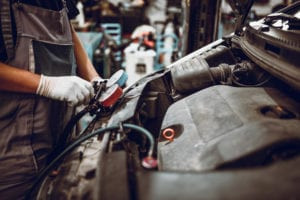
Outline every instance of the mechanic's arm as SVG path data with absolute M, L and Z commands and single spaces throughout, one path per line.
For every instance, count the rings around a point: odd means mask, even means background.
M 72 35 L 74 46 L 74 50 L 77 66 L 77 72 L 79 76 L 86 80 L 90 81 L 98 77 L 100 77 L 99 76 L 85 51 L 77 34 L 72 26 L 71 27 L 72 31 Z
M 0 90 L 5 91 L 38 94 L 50 98 L 58 100 L 66 101 L 76 105 L 84 102 L 87 103 L 92 93 L 92 89 L 91 84 L 79 78 L 74 76 L 62 77 L 51 77 L 35 74 L 25 70 L 16 68 L 5 64 L 0 61 Z M 78 70 L 79 75 L 84 79 L 89 81 L 99 76 L 95 70 L 83 48 L 76 33 L 72 27 L 72 31 L 75 50 L 75 56 L 77 60 Z
M 93 92 L 93 88 L 91 84 L 87 81 L 75 76 L 62 76 L 58 77 L 52 76 L 47 76 L 35 74 L 28 71 L 16 68 L 5 64 L 0 62 L 0 91 L 5 91 L 23 93 L 27 93 L 36 94 L 47 97 L 53 99 L 67 102 L 71 105 L 76 105 L 84 103 L 88 103 L 91 97 Z
M 5 91 L 15 92 L 30 93 L 36 93 L 40 80 L 40 75 L 35 74 L 25 70 L 12 67 L 1 62 L 0 63 L 0 90 Z
M 35 94 L 37 90 L 40 80 L 40 75 L 29 72 L 29 71 L 10 66 L 0 62 L 0 90 L 5 91 L 18 92 L 27 93 L 31 93 Z M 77 60 L 78 70 L 79 76 L 89 81 L 98 76 L 99 76 L 95 70 L 83 48 L 77 35 L 72 27 L 73 40 L 75 48 L 75 55 Z

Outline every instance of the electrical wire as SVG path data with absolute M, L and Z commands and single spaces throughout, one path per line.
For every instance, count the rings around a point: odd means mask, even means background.
M 101 128 L 89 134 L 83 136 L 76 140 L 71 144 L 68 146 L 50 162 L 38 175 L 32 187 L 27 194 L 26 193 L 25 199 L 30 199 L 32 193 L 35 187 L 39 184 L 41 180 L 53 167 L 59 161 L 68 153 L 83 142 L 97 135 L 110 131 L 117 129 L 119 129 L 120 125 L 114 125 L 109 127 L 103 128 Z M 152 156 L 154 150 L 154 146 L 155 142 L 153 137 L 151 133 L 146 129 L 142 127 L 132 124 L 125 123 L 122 127 L 132 129 L 139 132 L 143 134 L 148 138 L 150 145 L 148 153 L 148 156 Z

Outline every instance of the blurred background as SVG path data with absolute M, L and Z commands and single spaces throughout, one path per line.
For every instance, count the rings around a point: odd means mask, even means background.
M 128 73 L 129 79 L 127 84 L 132 85 L 135 81 L 152 72 L 166 68 L 173 62 L 187 54 L 196 50 L 214 41 L 232 33 L 235 28 L 235 16 L 239 14 L 232 10 L 227 0 L 79 0 L 76 1 L 80 14 L 72 22 L 89 56 L 97 70 L 104 78 L 110 77 L 113 73 L 119 69 L 124 69 Z M 256 0 L 247 18 L 247 21 L 252 21 L 263 17 L 270 13 L 281 9 L 296 1 L 288 0 Z

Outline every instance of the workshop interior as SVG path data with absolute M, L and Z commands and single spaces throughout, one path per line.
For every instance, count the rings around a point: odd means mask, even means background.
M 300 199 L 300 26 L 300 1 L 284 0 L 76 0 L 76 6 L 80 13 L 71 22 L 96 70 L 104 81 L 93 85 L 95 94 L 88 104 L 77 107 L 76 115 L 68 122 L 44 169 L 40 171 L 31 189 L 26 195 L 26 199 L 74 199 L 149 200 L 206 199 Z

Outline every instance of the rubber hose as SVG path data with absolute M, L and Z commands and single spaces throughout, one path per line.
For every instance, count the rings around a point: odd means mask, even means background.
M 27 194 L 24 199 L 31 199 L 31 194 L 36 186 L 38 185 L 41 180 L 51 169 L 54 165 L 68 153 L 83 142 L 97 135 L 102 134 L 108 131 L 113 131 L 111 130 L 119 129 L 119 125 L 114 125 L 112 126 L 100 129 L 97 130 L 74 141 L 74 142 L 67 147 L 49 163 L 49 165 L 42 170 L 37 177 L 31 189 Z M 148 153 L 148 156 L 152 156 L 154 149 L 154 139 L 152 135 L 149 131 L 142 127 L 132 124 L 123 124 L 124 129 L 125 128 L 129 128 L 137 131 L 147 136 L 148 140 L 149 138 L 150 145 Z

